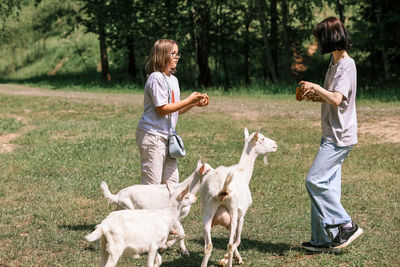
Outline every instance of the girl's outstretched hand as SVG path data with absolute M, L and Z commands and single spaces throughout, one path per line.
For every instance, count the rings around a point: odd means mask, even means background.
M 208 105 L 210 100 L 209 99 L 208 95 L 206 94 L 207 93 L 203 94 L 203 99 L 201 99 L 201 100 L 197 102 L 196 106 L 203 107 Z
M 200 93 L 196 92 L 194 92 L 188 96 L 187 99 L 189 100 L 190 104 L 196 104 L 205 97 L 204 96 L 204 95 Z
M 314 86 L 314 84 L 310 82 L 304 81 L 302 81 L 298 84 L 300 85 L 303 92 L 304 92 L 302 96 L 304 97 L 306 94 L 311 93 L 315 93 Z
M 308 101 L 317 102 L 325 102 L 325 101 L 320 95 L 315 88 L 319 88 L 319 85 L 306 81 L 302 81 L 299 83 L 299 87 L 296 88 L 296 99 L 300 101 L 304 99 Z

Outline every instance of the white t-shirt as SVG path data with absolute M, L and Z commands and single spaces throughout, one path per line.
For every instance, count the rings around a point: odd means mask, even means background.
M 170 122 L 168 115 L 160 116 L 157 111 L 156 107 L 162 106 L 168 103 L 168 86 L 165 81 L 167 81 L 171 90 L 171 103 L 180 101 L 180 91 L 178 79 L 171 73 L 169 77 L 160 72 L 151 73 L 146 82 L 144 92 L 144 111 L 137 127 L 141 130 L 152 134 L 161 136 L 167 139 L 169 134 Z M 170 113 L 172 126 L 175 130 L 178 118 L 178 112 L 175 112 L 171 114 Z
M 322 103 L 321 114 L 321 124 L 324 138 L 335 143 L 339 147 L 354 145 L 358 143 L 357 134 L 357 127 L 356 104 L 357 75 L 356 66 L 354 60 L 349 57 L 345 57 L 335 64 L 334 65 L 332 59 L 325 77 L 324 88 L 332 92 L 340 92 L 343 96 L 343 100 L 337 107 L 326 102 Z

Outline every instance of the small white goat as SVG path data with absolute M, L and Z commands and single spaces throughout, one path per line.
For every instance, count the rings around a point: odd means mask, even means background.
M 100 239 L 100 244 L 101 250 L 99 266 L 104 266 L 108 267 L 115 266 L 119 259 L 122 255 L 131 256 L 129 255 L 137 256 L 148 251 L 148 261 L 147 266 L 158 266 L 162 264 L 161 256 L 157 251 L 166 241 L 171 230 L 179 219 L 179 215 L 182 209 L 191 205 L 196 201 L 195 195 L 189 193 L 189 185 L 182 191 L 177 191 L 173 189 L 167 184 L 167 189 L 169 192 L 170 198 L 168 202 L 168 208 L 156 210 L 123 210 L 111 212 L 96 228 L 93 232 L 84 237 L 90 242 Z
M 159 185 L 135 185 L 122 189 L 115 195 L 110 192 L 106 183 L 103 181 L 101 184 L 104 196 L 108 201 L 117 205 L 118 209 L 160 209 L 168 207 L 169 192 L 165 184 Z M 211 170 L 214 170 L 209 164 L 205 163 L 204 164 L 199 160 L 195 171 L 190 176 L 180 183 L 175 185 L 170 185 L 176 190 L 183 189 L 189 185 L 190 185 L 190 193 L 195 195 L 199 189 L 202 178 Z M 181 210 L 181 213 L 179 219 L 174 227 L 178 234 L 176 238 L 168 241 L 165 246 L 161 247 L 164 249 L 169 247 L 175 244 L 177 240 L 179 240 L 181 250 L 184 255 L 189 255 L 189 252 L 186 247 L 184 241 L 185 234 L 181 222 L 179 221 L 187 216 L 192 206 L 187 206 Z
M 201 267 L 206 267 L 212 250 L 211 231 L 212 226 L 217 225 L 222 225 L 230 229 L 228 249 L 228 254 L 218 263 L 224 267 L 227 263 L 231 267 L 234 253 L 237 264 L 241 264 L 243 261 L 237 249 L 241 241 L 241 234 L 244 221 L 244 217 L 248 208 L 252 203 L 252 199 L 249 187 L 255 161 L 258 155 L 277 151 L 277 145 L 275 141 L 265 137 L 258 131 L 249 136 L 247 128 L 244 128 L 244 135 L 245 141 L 244 148 L 239 163 L 229 167 L 220 166 L 205 176 L 200 188 L 200 194 L 202 202 L 203 218 L 203 226 L 205 242 L 204 256 Z M 266 155 L 263 160 L 266 164 Z

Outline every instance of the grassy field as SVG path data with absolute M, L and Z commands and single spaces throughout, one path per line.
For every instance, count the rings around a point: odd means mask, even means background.
M 278 152 L 268 155 L 269 165 L 264 165 L 261 158 L 256 161 L 251 186 L 253 204 L 246 215 L 240 250 L 246 266 L 399 266 L 400 240 L 400 151 L 400 102 L 358 102 L 359 142 L 343 165 L 342 203 L 352 217 L 364 230 L 365 234 L 340 254 L 309 254 L 300 248 L 301 242 L 310 240 L 309 215 L 310 204 L 304 185 L 304 179 L 318 148 L 320 136 L 320 105 L 315 103 L 296 102 L 293 96 L 256 97 L 236 96 L 216 96 L 211 94 L 211 105 L 203 109 L 195 109 L 180 117 L 178 132 L 184 139 L 188 155 L 179 161 L 181 180 L 194 170 L 199 157 L 213 166 L 230 165 L 238 162 L 243 147 L 243 128 L 248 127 L 251 133 L 260 126 L 263 134 L 278 142 Z M 142 112 L 142 93 L 85 93 L 48 90 L 27 90 L 16 96 L 15 89 L 0 93 L 0 266 L 97 266 L 99 251 L 83 238 L 113 209 L 101 195 L 100 182 L 105 180 L 113 193 L 123 188 L 140 182 L 139 157 L 134 135 L 136 126 Z M 186 245 L 191 253 L 190 257 L 180 256 L 177 246 L 162 253 L 163 266 L 199 266 L 203 256 L 203 242 L 200 200 L 183 222 L 187 234 Z M 214 248 L 209 264 L 215 267 L 225 252 L 228 234 L 225 229 L 216 227 L 213 231 Z M 122 258 L 118 266 L 145 266 L 146 254 L 139 259 Z

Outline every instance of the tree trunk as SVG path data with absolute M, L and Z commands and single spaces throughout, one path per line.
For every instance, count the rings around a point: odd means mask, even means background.
M 197 31 L 198 35 L 196 39 L 197 43 L 197 63 L 199 68 L 198 85 L 207 87 L 211 85 L 211 78 L 209 65 L 208 61 L 210 50 L 210 42 L 209 38 L 210 24 L 210 13 L 209 7 L 207 3 L 204 2 L 200 4 L 196 4 L 194 11 L 194 27 L 199 30 Z
M 263 54 L 264 60 L 266 57 L 267 68 L 269 69 L 271 76 L 272 82 L 275 83 L 277 82 L 276 72 L 275 71 L 275 67 L 273 63 L 270 49 L 269 45 L 267 28 L 265 24 L 265 15 L 264 13 L 266 9 L 266 5 L 265 0 L 257 0 L 258 11 L 259 15 L 259 19 L 262 31 L 264 44 L 264 50 Z M 264 63 L 265 65 L 265 60 Z
M 134 40 L 133 36 L 129 35 L 127 39 L 128 60 L 128 73 L 134 78 L 135 78 L 137 74 L 136 65 L 136 61 L 134 45 Z
M 10 71 L 13 75 L 15 73 L 16 69 L 16 47 L 14 44 L 11 49 L 12 58 L 12 62 L 10 66 Z
M 246 14 L 245 26 L 244 43 L 244 65 L 245 81 L 246 85 L 249 85 L 251 81 L 250 80 L 250 36 L 249 38 L 250 32 L 249 33 L 250 28 L 250 25 L 251 19 L 249 15 L 250 14 Z
M 377 21 L 378 25 L 379 41 L 380 42 L 382 46 L 381 51 L 384 70 L 384 76 L 385 82 L 389 82 L 390 80 L 390 65 L 387 53 L 387 49 L 385 43 L 385 33 L 384 26 L 382 22 L 382 0 L 376 0 L 377 9 L 376 10 Z
M 225 26 L 224 23 L 226 22 L 225 13 L 222 14 L 224 14 L 222 18 L 221 19 L 222 23 L 221 27 L 217 27 L 223 30 L 220 31 L 222 33 L 219 35 L 220 39 L 221 46 L 222 50 L 221 49 L 222 61 L 222 65 L 224 72 L 224 87 L 225 91 L 227 91 L 229 87 L 230 83 L 229 76 L 229 72 L 227 59 L 226 52 L 226 43 L 227 43 L 226 39 L 226 35 L 224 30 Z
M 216 29 L 215 38 L 216 40 L 214 50 L 213 48 L 214 56 L 213 54 L 214 60 L 214 76 L 213 74 L 214 79 L 214 83 L 219 84 L 220 82 L 220 77 L 219 73 L 220 69 L 220 56 L 222 53 L 222 49 L 220 44 L 222 43 L 221 38 L 222 35 L 221 30 L 222 29 L 221 24 L 221 3 L 220 1 L 216 1 L 216 17 L 217 19 L 215 23 L 216 25 Z
M 277 36 L 278 38 L 277 27 L 278 16 L 277 11 L 277 0 L 271 0 L 270 4 L 271 22 L 271 48 L 272 62 L 273 62 L 276 75 L 278 76 L 278 67 L 277 69 L 278 63 L 278 43 Z
M 225 42 L 226 41 L 222 40 L 222 61 L 224 72 L 225 81 L 224 86 L 225 84 L 225 90 L 227 91 L 229 87 L 230 83 L 229 78 L 229 73 L 227 61 L 226 54 Z
M 131 29 L 134 27 L 135 21 L 134 16 L 131 14 L 134 14 L 135 10 L 134 4 L 133 1 L 131 1 L 125 5 L 124 12 L 124 20 L 126 24 L 126 27 L 124 27 L 124 32 L 125 30 L 124 36 L 126 36 L 125 43 L 126 48 L 128 53 L 128 73 L 131 77 L 136 78 L 137 72 L 136 67 L 135 46 L 135 35 L 133 30 Z
M 101 64 L 102 72 L 102 76 L 103 80 L 107 82 L 111 81 L 111 77 L 109 71 L 108 57 L 107 52 L 106 39 L 104 26 L 100 25 L 99 37 L 100 43 Z
M 289 51 L 288 32 L 287 22 L 288 20 L 288 0 L 282 0 L 282 23 L 283 33 L 284 53 L 284 59 L 283 76 L 284 74 L 283 80 L 287 82 L 289 82 L 290 75 L 291 63 L 289 59 L 290 49 Z
M 190 12 L 190 16 L 193 23 L 193 28 L 192 37 L 194 51 L 195 63 L 196 65 L 198 61 L 198 55 L 199 51 L 198 46 L 198 34 L 195 26 L 194 19 L 194 12 Z M 197 83 L 195 82 L 194 82 L 197 87 L 198 85 L 198 76 L 196 79 Z M 198 73 L 199 72 L 198 67 L 199 67 L 197 64 L 196 73 Z
M 192 86 L 196 86 L 195 80 L 196 66 L 194 62 L 193 64 L 193 58 L 191 54 L 189 57 L 189 69 L 190 81 Z M 187 35 L 185 39 L 187 44 L 186 44 L 189 49 L 192 45 L 193 45 L 194 48 L 194 43 L 193 38 L 191 38 Z M 187 50 L 191 51 L 191 49 L 190 49 Z M 196 50 L 195 48 L 194 50 Z
M 336 3 L 337 11 L 339 14 L 340 21 L 341 20 L 344 24 L 345 20 L 344 13 L 343 14 L 344 10 L 343 12 L 344 8 L 343 5 L 342 5 L 340 0 L 336 0 Z

